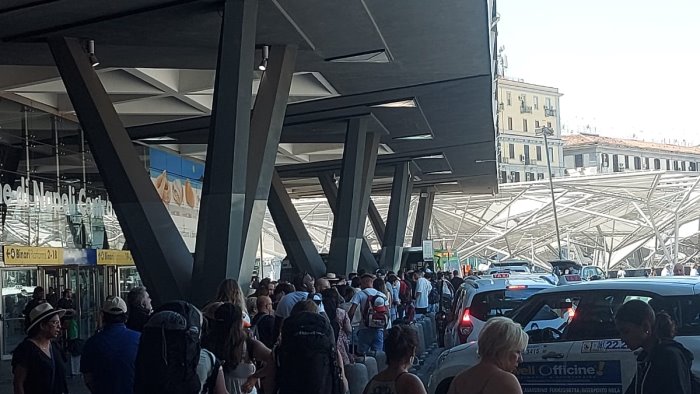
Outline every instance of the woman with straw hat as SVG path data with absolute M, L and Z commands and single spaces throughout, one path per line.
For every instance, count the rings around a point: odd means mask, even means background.
M 61 331 L 60 317 L 64 315 L 65 309 L 54 309 L 48 302 L 37 304 L 29 313 L 29 323 L 26 331 L 28 336 L 13 352 L 12 366 L 14 376 L 13 385 L 15 394 L 63 394 L 68 392 L 66 378 L 66 371 L 60 348 L 53 340 L 59 336 Z

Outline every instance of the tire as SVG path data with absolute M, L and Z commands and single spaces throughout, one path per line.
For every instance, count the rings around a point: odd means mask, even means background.
M 451 383 L 453 379 L 454 378 L 447 378 L 440 383 L 436 389 L 435 394 L 447 394 Z

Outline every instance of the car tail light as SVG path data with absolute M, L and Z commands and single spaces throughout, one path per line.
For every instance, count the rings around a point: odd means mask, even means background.
M 473 330 L 473 325 L 471 321 L 470 311 L 467 307 L 464 311 L 459 323 L 458 332 L 459 339 L 461 344 L 465 343 Z

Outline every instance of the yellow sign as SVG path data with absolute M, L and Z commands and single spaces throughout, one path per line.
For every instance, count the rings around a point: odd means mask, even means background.
M 97 265 L 126 265 L 131 266 L 136 265 L 130 252 L 131 251 L 118 250 L 97 250 Z
M 16 246 L 7 245 L 3 247 L 3 255 L 5 265 L 63 265 L 64 263 L 63 249 L 59 248 L 48 248 L 36 247 Z

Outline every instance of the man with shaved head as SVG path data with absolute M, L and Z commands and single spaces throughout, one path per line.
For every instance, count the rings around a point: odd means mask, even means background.
M 271 298 L 267 296 L 259 296 L 257 299 L 257 307 L 258 313 L 256 314 L 251 322 L 253 332 L 258 339 L 266 346 L 271 349 L 276 341 L 276 338 L 274 334 L 274 311 L 272 306 L 273 304 Z

